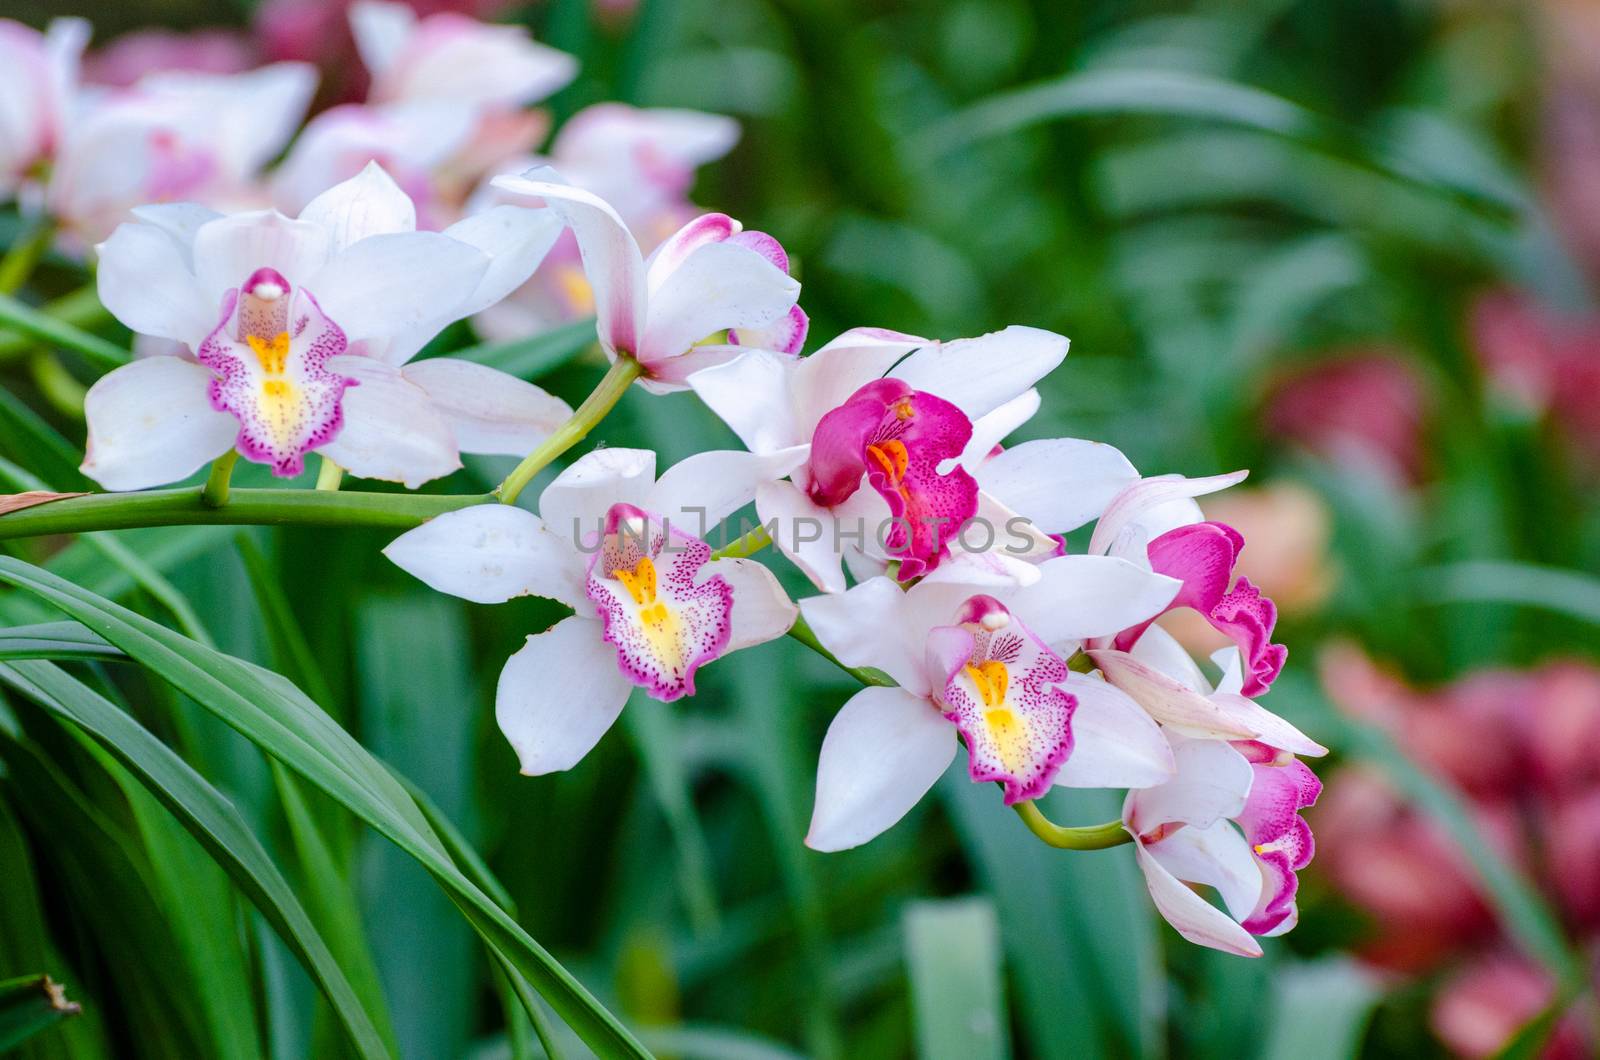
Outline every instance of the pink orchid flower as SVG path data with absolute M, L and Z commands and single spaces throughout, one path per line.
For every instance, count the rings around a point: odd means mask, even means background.
M 569 604 L 576 613 L 528 640 L 501 671 L 496 700 L 496 717 L 528 776 L 563 770 L 575 765 L 612 725 L 634 687 L 663 702 L 694 694 L 697 669 L 721 655 L 782 636 L 794 622 L 796 610 L 768 569 L 751 559 L 712 559 L 709 545 L 687 529 L 714 525 L 753 497 L 757 482 L 785 473 L 799 454 L 771 456 L 715 451 L 690 456 L 656 479 L 653 451 L 601 448 L 575 461 L 541 493 L 538 515 L 509 505 L 485 504 L 440 516 L 393 541 L 384 552 L 393 562 L 437 590 L 480 603 L 500 602 L 528 594 Z
M 1190 942 L 1245 956 L 1260 956 L 1261 950 L 1253 935 L 1274 936 L 1290 931 L 1296 921 L 1297 872 L 1310 862 L 1314 849 L 1310 829 L 1298 813 L 1316 801 L 1322 785 L 1294 753 L 1323 754 L 1325 749 L 1311 743 L 1285 722 L 1261 727 L 1267 739 L 1225 740 L 1185 734 L 1195 727 L 1163 722 L 1176 762 L 1176 776 L 1162 785 L 1129 791 L 1124 807 L 1124 826 L 1134 838 L 1138 860 L 1154 903 L 1165 919 Z M 1217 695 L 1236 694 L 1243 680 L 1237 651 L 1229 649 Z M 1186 884 L 1213 886 L 1222 898 L 1227 914 L 1209 903 Z M 1130 692 L 1148 710 L 1149 700 Z
M 1115 558 L 1065 555 L 1045 562 L 1034 584 L 978 586 L 935 574 L 906 590 L 889 577 L 874 577 L 844 592 L 803 599 L 799 608 L 819 640 L 845 665 L 876 668 L 897 681 L 898 688 L 868 687 L 848 701 L 831 724 L 822 747 L 814 812 L 807 844 L 821 851 L 841 850 L 867 841 L 899 821 L 937 780 L 955 756 L 958 732 L 967 742 L 971 779 L 1002 783 L 1007 804 L 1036 797 L 1055 785 L 1079 787 L 1136 787 L 1159 783 L 1172 775 L 1172 758 L 1159 728 L 1136 702 L 1103 680 L 1067 671 L 1064 661 L 1082 640 L 1163 606 L 1178 586 L 1171 580 Z
M 59 19 L 52 22 L 44 34 L 11 19 L 0 19 L 0 199 L 9 198 L 59 151 L 77 91 L 79 58 L 91 32 L 88 23 L 80 19 Z
M 324 192 L 295 220 L 269 210 L 225 216 L 192 204 L 145 207 L 100 247 L 99 294 L 106 307 L 134 332 L 181 344 L 182 354 L 145 357 L 107 374 L 88 391 L 85 408 L 90 433 L 83 471 L 110 489 L 136 489 L 181 479 L 231 448 L 287 477 L 301 472 L 305 453 L 316 450 L 359 476 L 403 482 L 412 487 L 460 467 L 460 451 L 522 455 L 570 415 L 569 407 L 530 384 L 476 364 L 442 358 L 407 363 L 442 327 L 487 305 L 526 278 L 554 239 L 558 225 L 549 214 L 508 207 L 464 221 L 446 233 L 416 233 L 413 205 L 380 168 L 372 165 L 359 176 Z
M 788 275 L 788 257 L 776 239 L 762 232 L 744 231 L 738 222 L 722 214 L 706 214 L 685 225 L 645 259 L 626 223 L 608 203 L 591 193 L 564 183 L 547 167 L 518 176 L 495 177 L 494 186 L 520 197 L 541 199 L 562 216 L 577 241 L 594 300 L 600 344 L 609 359 L 632 358 L 643 367 L 642 386 L 656 394 L 685 389 L 691 372 L 736 358 L 748 344 L 790 353 L 799 350 L 806 333 L 806 317 L 796 304 L 801 286 Z
M 242 73 L 256 64 L 256 53 L 248 35 L 238 31 L 211 28 L 179 33 L 161 28 L 125 33 L 87 56 L 83 65 L 84 79 L 93 83 L 123 87 L 131 86 L 147 75 L 167 71 L 181 71 L 219 75 Z
M 691 375 L 689 385 L 754 453 L 799 446 L 808 446 L 808 461 L 785 483 L 768 483 L 755 498 L 762 523 L 777 525 L 776 544 L 820 589 L 843 592 L 847 541 L 863 554 L 862 574 L 881 573 L 889 559 L 900 559 L 904 579 L 931 571 L 950 555 L 950 542 L 968 520 L 980 515 L 996 531 L 994 545 L 1008 529 L 1019 529 L 1036 559 L 1059 552 L 1059 542 L 1037 531 L 981 488 L 981 461 L 1040 405 L 1033 385 L 1066 358 L 1068 339 L 1039 329 L 1014 326 L 986 336 L 941 342 L 879 329 L 861 328 L 849 331 L 802 359 L 760 349 Z M 1020 476 L 1031 466 L 1032 450 L 1014 470 Z

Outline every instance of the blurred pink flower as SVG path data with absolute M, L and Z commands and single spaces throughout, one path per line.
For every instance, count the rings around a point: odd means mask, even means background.
M 83 70 L 84 81 L 120 87 L 130 86 L 147 74 L 165 71 L 184 71 L 213 74 L 241 73 L 256 64 L 255 47 L 246 33 L 222 29 L 208 29 L 185 33 L 157 29 L 136 32 L 119 37 L 84 57 Z
M 30 177 L 36 177 L 60 149 L 77 88 L 79 60 L 90 33 L 88 23 L 78 19 L 58 19 L 43 34 L 10 19 L 0 19 L 0 202 L 10 198 Z
M 1398 484 L 1416 483 L 1424 474 L 1423 427 L 1428 398 L 1415 371 L 1401 354 L 1379 350 L 1355 352 L 1321 361 L 1294 372 L 1274 385 L 1265 410 L 1265 430 L 1271 435 L 1295 442 L 1325 458 L 1382 472 Z
M 1482 296 L 1473 308 L 1470 321 L 1472 344 L 1491 387 L 1503 398 L 1531 412 L 1548 415 L 1558 424 L 1579 456 L 1592 470 L 1600 471 L 1600 403 L 1593 398 L 1600 389 L 1600 318 L 1574 319 L 1559 316 L 1518 292 L 1500 291 Z
M 1431 1021 L 1435 1033 L 1458 1055 L 1474 1059 L 1498 1054 L 1513 1034 L 1543 1011 L 1555 997 L 1555 985 L 1548 973 L 1519 956 L 1508 952 L 1496 952 L 1470 965 L 1446 984 L 1434 1002 Z M 1545 1060 L 1576 1060 L 1592 1054 L 1586 1047 L 1580 1012 L 1575 1011 L 1568 1016 L 1538 1054 Z

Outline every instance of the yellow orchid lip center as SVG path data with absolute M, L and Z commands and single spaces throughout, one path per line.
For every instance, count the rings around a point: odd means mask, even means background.
M 643 556 L 631 569 L 619 568 L 612 575 L 622 584 L 636 605 L 640 606 L 639 617 L 644 624 L 663 627 L 671 618 L 671 613 L 666 604 L 658 599 L 658 579 L 655 564 L 649 556 Z
M 998 660 L 990 659 L 975 663 L 968 662 L 964 667 L 964 671 L 976 689 L 984 706 L 990 708 L 1004 707 L 1009 686 L 1009 675 L 1006 665 Z

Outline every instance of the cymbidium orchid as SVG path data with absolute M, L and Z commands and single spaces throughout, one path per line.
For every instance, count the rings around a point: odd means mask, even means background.
M 776 545 L 820 588 L 835 593 L 845 589 L 843 566 L 847 542 L 882 568 L 888 559 L 900 560 L 899 576 L 908 580 L 938 567 L 967 521 L 981 514 L 990 524 L 986 538 L 991 546 L 1010 533 L 1021 533 L 1018 552 L 1040 557 L 1058 552 L 1057 544 L 981 489 L 973 471 L 1003 438 L 1035 412 L 1040 401 L 1033 385 L 1062 362 L 1069 346 L 1065 337 L 1016 325 L 982 337 L 941 342 L 879 329 L 852 329 L 804 359 L 760 349 L 693 374 L 689 384 L 753 452 L 770 452 L 793 446 L 808 446 L 808 459 L 785 483 L 767 484 L 757 496 L 757 509 L 763 524 L 777 523 Z
M 794 622 L 796 610 L 768 569 L 748 558 L 712 559 L 710 547 L 689 530 L 715 524 L 751 499 L 759 482 L 787 472 L 800 453 L 760 456 L 739 452 L 706 452 L 687 458 L 656 479 L 653 451 L 601 448 L 575 461 L 543 491 L 536 514 L 505 504 L 480 505 L 438 517 L 394 541 L 384 552 L 393 562 L 436 589 L 484 604 L 526 595 L 546 596 L 574 608 L 574 614 L 528 640 L 501 671 L 496 698 L 496 720 L 530 776 L 568 769 L 584 756 L 615 721 L 634 686 L 663 702 L 693 694 L 698 667 L 732 651 L 782 636 Z
M 144 208 L 100 247 L 99 292 L 106 307 L 135 332 L 183 344 L 192 355 L 147 357 L 107 374 L 90 389 L 86 402 L 90 441 L 83 471 L 110 489 L 134 489 L 180 479 L 231 448 L 285 477 L 300 473 L 306 452 L 317 451 L 357 475 L 417 485 L 458 468 L 460 452 L 521 454 L 568 416 L 568 406 L 532 385 L 474 363 L 440 358 L 407 363 L 446 324 L 478 310 L 527 278 L 554 238 L 559 224 L 548 214 L 508 207 L 469 219 L 445 233 L 416 233 L 412 203 L 376 165 L 362 174 L 323 193 L 295 220 L 270 210 L 226 216 L 188 204 Z
M 1322 784 L 1286 743 L 1302 749 L 1308 742 L 1293 729 L 1273 730 L 1272 739 L 1231 741 L 1184 734 L 1182 725 L 1163 725 L 1172 746 L 1177 774 L 1163 784 L 1129 792 L 1124 804 L 1123 825 L 1134 838 L 1138 860 L 1153 900 L 1163 917 L 1191 942 L 1246 956 L 1260 956 L 1261 950 L 1253 935 L 1275 936 L 1290 930 L 1296 922 L 1297 872 L 1309 863 L 1314 850 L 1311 831 L 1299 812 L 1316 801 Z M 1243 680 L 1236 649 L 1218 653 L 1225 672 L 1216 694 L 1236 694 Z M 1222 898 L 1226 914 L 1186 885 L 1213 886 Z M 1313 743 L 1306 753 L 1325 753 Z
M 595 194 L 614 208 L 646 255 L 699 212 L 686 197 L 697 167 L 724 155 L 739 138 L 739 125 L 728 117 L 678 109 L 645 109 L 607 101 L 584 108 L 560 127 L 546 157 L 523 157 L 501 166 L 500 173 L 514 175 L 545 163 L 555 168 L 569 183 Z M 506 339 L 546 329 L 593 313 L 594 295 L 584 274 L 576 239 L 568 231 L 553 248 L 545 264 L 525 286 L 475 318 L 475 325 L 489 337 Z M 504 202 L 508 197 L 487 182 L 469 204 L 469 211 Z
M 972 780 L 1001 782 L 1007 805 L 1035 798 L 1055 784 L 1084 787 L 1131 787 L 1158 783 L 1172 773 L 1170 754 L 1156 724 L 1132 699 L 1100 679 L 1068 671 L 1065 661 L 1084 639 L 1163 608 L 1178 584 L 1125 561 L 1109 557 L 1063 556 L 1042 563 L 1037 581 L 1028 586 L 976 585 L 936 574 L 905 590 L 889 577 L 874 577 L 844 592 L 803 599 L 800 609 L 819 641 L 845 665 L 877 668 L 896 681 L 898 688 L 871 687 L 855 695 L 836 716 L 823 743 L 809 844 L 818 850 L 839 850 L 866 842 L 899 820 L 939 778 L 955 755 L 957 733 L 966 741 Z
M 777 240 L 763 232 L 744 231 L 739 222 L 723 214 L 705 214 L 683 226 L 645 258 L 628 226 L 612 207 L 596 195 L 566 183 L 551 168 L 541 166 L 522 175 L 495 177 L 494 186 L 521 198 L 542 200 L 565 219 L 577 242 L 594 300 L 600 346 L 610 360 L 628 359 L 640 365 L 642 385 L 656 394 L 685 389 L 690 373 L 734 359 L 749 345 L 788 354 L 798 352 L 806 336 L 807 318 L 796 303 L 801 285 L 788 275 L 788 257 Z
M 88 23 L 78 19 L 57 19 L 42 33 L 10 19 L 0 19 L 0 199 L 9 199 L 28 178 L 35 177 L 60 148 L 76 91 L 80 56 L 91 32 Z

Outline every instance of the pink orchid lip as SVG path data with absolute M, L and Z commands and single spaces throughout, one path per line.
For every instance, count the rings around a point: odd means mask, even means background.
M 627 679 L 661 702 L 694 695 L 697 668 L 723 654 L 732 636 L 733 587 L 719 574 L 697 583 L 696 577 L 712 556 L 708 544 L 669 525 L 666 520 L 630 504 L 617 503 L 606 512 L 600 546 L 590 558 L 585 589 L 603 626 L 603 639 L 617 649 L 618 669 Z
M 970 778 L 975 782 L 1000 782 L 1006 806 L 1033 799 L 1047 792 L 1075 746 L 1071 723 L 1078 700 L 1059 686 L 1069 674 L 1066 664 L 996 598 L 979 594 L 970 598 L 956 611 L 957 624 L 930 630 L 926 647 L 927 668 L 940 708 L 962 735 L 968 749 Z
M 899 579 L 905 582 L 933 570 L 948 552 L 948 543 L 977 512 L 977 483 L 965 469 L 957 467 L 941 475 L 938 465 L 961 454 L 972 434 L 972 423 L 956 405 L 893 378 L 881 378 L 865 385 L 819 420 L 813 435 L 807 491 L 812 501 L 828 509 L 845 502 L 859 489 L 863 478 L 886 500 L 892 520 L 883 544 L 890 555 L 900 560 Z
M 1243 696 L 1256 697 L 1265 692 L 1281 671 L 1287 658 L 1287 647 L 1270 642 L 1277 618 L 1277 607 L 1244 576 L 1229 586 L 1245 538 L 1235 528 L 1219 522 L 1202 522 L 1176 528 L 1152 540 L 1146 548 L 1152 571 L 1179 579 L 1184 584 L 1163 613 L 1186 606 L 1200 613 L 1215 629 L 1235 640 L 1244 666 Z M 1118 634 L 1113 645 L 1120 651 L 1129 651 L 1159 614 Z
M 294 288 L 279 271 L 265 267 L 254 270 L 241 286 L 227 293 L 218 325 L 196 350 L 197 360 L 214 373 L 208 392 L 213 408 L 234 415 L 241 423 L 235 446 L 247 459 L 270 465 L 276 477 L 294 477 L 304 469 L 304 454 L 335 439 L 343 425 L 342 397 L 346 388 L 357 382 L 328 369 L 327 360 L 347 351 L 349 344 L 343 330 L 323 313 L 311 291 Z
M 1298 882 L 1297 872 L 1307 866 L 1314 856 L 1315 846 L 1311 829 L 1299 812 L 1315 803 L 1322 790 L 1321 782 L 1304 763 L 1292 757 L 1284 764 L 1253 764 L 1254 778 L 1246 805 L 1237 820 L 1263 873 L 1264 890 L 1255 910 L 1240 925 L 1253 934 L 1267 934 L 1279 928 L 1294 916 Z

